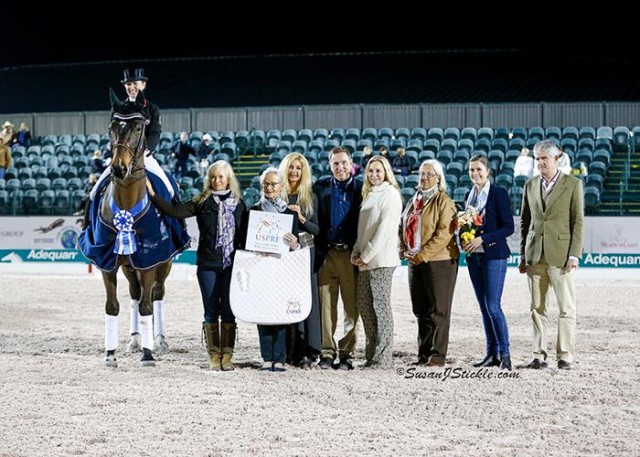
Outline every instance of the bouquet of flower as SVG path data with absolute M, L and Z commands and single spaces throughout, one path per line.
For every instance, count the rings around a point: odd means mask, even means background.
M 460 211 L 457 216 L 456 227 L 459 233 L 460 238 L 464 245 L 468 243 L 475 238 L 476 232 L 477 229 L 482 226 L 483 222 L 482 216 L 477 209 L 469 205 L 464 211 Z

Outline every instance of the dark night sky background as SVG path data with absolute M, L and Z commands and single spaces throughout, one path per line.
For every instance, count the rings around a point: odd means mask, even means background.
M 640 101 L 639 58 L 633 43 L 611 33 L 581 35 L 566 33 L 551 22 L 519 27 L 476 15 L 441 22 L 451 29 L 444 34 L 435 30 L 438 19 L 412 15 L 410 11 L 367 19 L 361 14 L 336 16 L 329 6 L 321 12 L 301 14 L 299 7 L 288 12 L 280 5 L 269 13 L 257 11 L 196 10 L 185 5 L 176 11 L 146 12 L 144 16 L 109 18 L 105 13 L 84 13 L 81 9 L 62 12 L 53 4 L 27 18 L 6 22 L 0 32 L 4 47 L 0 55 L 0 113 L 56 111 L 107 110 L 107 87 L 119 89 L 123 67 L 144 67 L 150 79 L 148 94 L 162 108 L 284 105 L 346 103 L 447 103 L 571 101 Z

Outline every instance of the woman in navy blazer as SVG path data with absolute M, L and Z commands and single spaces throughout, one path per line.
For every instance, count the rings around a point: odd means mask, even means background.
M 469 160 L 469 174 L 474 186 L 465 198 L 465 205 L 476 207 L 483 216 L 483 224 L 478 230 L 476 237 L 462 247 L 467 255 L 468 270 L 481 311 L 486 338 L 486 357 L 480 362 L 473 365 L 476 367 L 498 366 L 502 369 L 511 370 L 508 329 L 506 319 L 501 307 L 501 299 L 510 251 L 506 240 L 514 231 L 514 222 L 507 191 L 501 187 L 491 185 L 489 181 L 490 170 L 487 158 L 477 154 Z

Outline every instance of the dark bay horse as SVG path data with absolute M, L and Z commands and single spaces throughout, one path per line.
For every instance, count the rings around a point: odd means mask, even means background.
M 139 303 L 139 342 L 142 347 L 141 366 L 156 365 L 152 350 L 154 343 L 154 329 L 153 316 L 154 304 L 161 304 L 165 291 L 164 284 L 171 270 L 173 257 L 188 246 L 188 235 L 183 225 L 176 229 L 174 225 L 157 211 L 150 201 L 146 186 L 147 173 L 144 164 L 144 156 L 146 148 L 145 129 L 148 122 L 139 100 L 132 106 L 121 104 L 112 93 L 112 105 L 113 111 L 109 129 L 112 158 L 110 166 L 111 181 L 100 186 L 89 211 L 89 221 L 79 238 L 79 246 L 85 256 L 94 262 L 101 271 L 106 292 L 105 341 L 106 354 L 105 365 L 111 367 L 117 366 L 115 354 L 118 343 L 117 317 L 120 310 L 117 294 L 117 272 L 121 268 L 129 283 L 129 292 L 132 300 Z M 155 348 L 168 350 L 163 335 L 156 334 Z M 128 348 L 135 347 L 133 339 Z

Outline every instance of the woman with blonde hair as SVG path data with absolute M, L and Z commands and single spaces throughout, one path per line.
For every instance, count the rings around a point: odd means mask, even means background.
M 322 348 L 322 342 L 317 281 L 317 276 L 314 272 L 314 264 L 315 250 L 313 242 L 314 237 L 319 234 L 319 228 L 316 210 L 317 206 L 317 198 L 312 189 L 311 170 L 307 160 L 301 153 L 289 153 L 282 161 L 279 168 L 280 174 L 283 178 L 283 190 L 288 206 L 297 216 L 299 228 L 299 240 L 302 246 L 310 248 L 311 265 L 312 305 L 311 312 L 305 321 L 289 326 L 287 338 L 287 362 L 293 365 L 308 369 L 315 363 Z
M 246 205 L 241 199 L 240 186 L 231 166 L 227 161 L 219 160 L 212 164 L 207 171 L 203 192 L 186 203 L 173 204 L 164 200 L 155 194 L 149 182 L 147 184 L 152 200 L 159 210 L 167 214 L 181 219 L 196 216 L 199 230 L 199 238 L 197 256 L 197 275 L 202 297 L 204 309 L 203 330 L 206 338 L 210 369 L 228 371 L 233 370 L 232 356 L 235 344 L 236 328 L 235 317 L 230 307 L 229 295 L 234 254 L 239 244 L 236 234 L 247 211 Z
M 400 264 L 398 252 L 398 231 L 402 209 L 402 200 L 394 174 L 387 159 L 381 156 L 374 156 L 368 162 L 364 173 L 365 177 L 362 190 L 362 203 L 358 220 L 357 239 L 351 254 L 351 263 L 359 268 L 357 283 L 357 301 L 358 309 L 363 321 L 366 339 L 365 354 L 366 359 L 365 367 L 388 369 L 393 368 L 392 354 L 393 350 L 393 318 L 391 304 L 391 289 L 394 269 Z
M 457 277 L 459 253 L 455 237 L 455 220 L 457 214 L 455 204 L 446 193 L 447 186 L 442 165 L 437 160 L 429 159 L 421 164 L 419 173 L 420 183 L 415 194 L 408 203 L 402 215 L 402 235 L 401 239 L 402 255 L 409 261 L 408 272 L 410 295 L 414 314 L 418 322 L 418 364 L 430 366 L 444 366 L 448 348 L 451 311 L 454 290 Z

